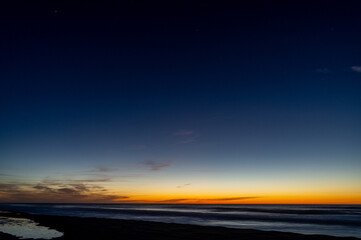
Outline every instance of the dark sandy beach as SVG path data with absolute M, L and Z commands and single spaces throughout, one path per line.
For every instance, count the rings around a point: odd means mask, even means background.
M 126 220 L 91 218 L 86 218 L 59 216 L 35 215 L 20 213 L 8 212 L 10 213 L 0 213 L 0 216 L 19 217 L 31 219 L 44 226 L 60 231 L 64 233 L 63 237 L 55 238 L 60 240 L 79 239 L 84 239 L 88 240 L 97 239 L 109 239 L 134 240 L 167 239 L 180 240 L 195 239 L 200 240 L 231 239 L 254 240 L 276 240 L 274 239 L 295 240 L 356 240 L 359 238 L 346 237 L 342 238 L 322 235 L 307 235 L 292 233 L 269 231 L 263 231 L 247 229 L 233 229 L 221 227 L 208 227 L 183 224 L 176 224 Z M 5 240 L 20 239 L 7 234 L 0 233 L 0 239 Z

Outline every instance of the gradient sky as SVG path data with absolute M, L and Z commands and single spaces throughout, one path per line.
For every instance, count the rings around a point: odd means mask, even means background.
M 2 7 L 1 14 L 0 63 L 0 202 L 151 202 L 176 203 L 361 203 L 361 1 L 251 1 L 236 5 L 203 1 L 162 3 L 154 1 L 119 1 L 120 3 L 66 3 L 60 1 L 24 1 Z

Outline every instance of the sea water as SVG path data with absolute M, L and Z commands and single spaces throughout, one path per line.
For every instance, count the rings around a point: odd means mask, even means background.
M 23 218 L 4 217 L 0 217 L 0 232 L 7 233 L 13 235 L 22 239 L 50 239 L 60 237 L 64 234 L 59 231 L 42 226 L 40 226 L 35 222 L 29 219 Z
M 308 234 L 320 234 L 336 236 L 351 236 L 361 238 L 361 205 L 239 205 L 212 204 L 208 205 L 204 204 L 0 204 L 0 209 L 17 211 L 35 214 L 40 214 L 66 216 L 91 217 L 150 221 L 199 225 L 210 226 L 220 226 L 234 228 L 266 230 L 270 230 Z

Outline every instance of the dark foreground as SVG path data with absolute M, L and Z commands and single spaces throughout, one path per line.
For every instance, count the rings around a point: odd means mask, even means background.
M 87 240 L 99 239 L 104 240 L 110 239 L 129 240 L 149 240 L 153 239 L 162 240 L 187 240 L 191 239 L 204 240 L 213 240 L 217 239 L 224 240 L 234 239 L 251 240 L 330 240 L 360 240 L 352 237 L 346 238 L 336 237 L 321 235 L 307 235 L 292 233 L 269 231 L 264 231 L 244 229 L 233 229 L 221 227 L 207 227 L 181 224 L 161 223 L 141 221 L 92 218 L 86 218 L 59 216 L 33 215 L 22 213 L 0 213 L 0 216 L 22 217 L 31 219 L 37 222 L 41 225 L 63 232 L 64 235 L 56 240 L 82 239 Z M 12 240 L 18 238 L 0 232 L 0 240 Z

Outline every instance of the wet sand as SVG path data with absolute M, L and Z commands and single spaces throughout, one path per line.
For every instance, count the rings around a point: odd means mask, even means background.
M 36 221 L 39 225 L 48 227 L 64 233 L 63 237 L 53 238 L 57 240 L 82 240 L 93 240 L 97 239 L 102 240 L 112 239 L 127 240 L 191 240 L 229 240 L 233 239 L 252 240 L 360 240 L 359 238 L 347 237 L 336 237 L 321 235 L 307 235 L 292 233 L 269 231 L 265 231 L 246 229 L 233 229 L 221 227 L 208 227 L 183 224 L 160 223 L 154 222 L 126 220 L 93 218 L 86 218 L 59 216 L 33 215 L 22 213 L 13 213 L 15 212 L 3 213 L 0 212 L 0 216 L 27 218 Z M 0 233 L 0 240 L 7 240 L 20 239 L 8 234 Z

